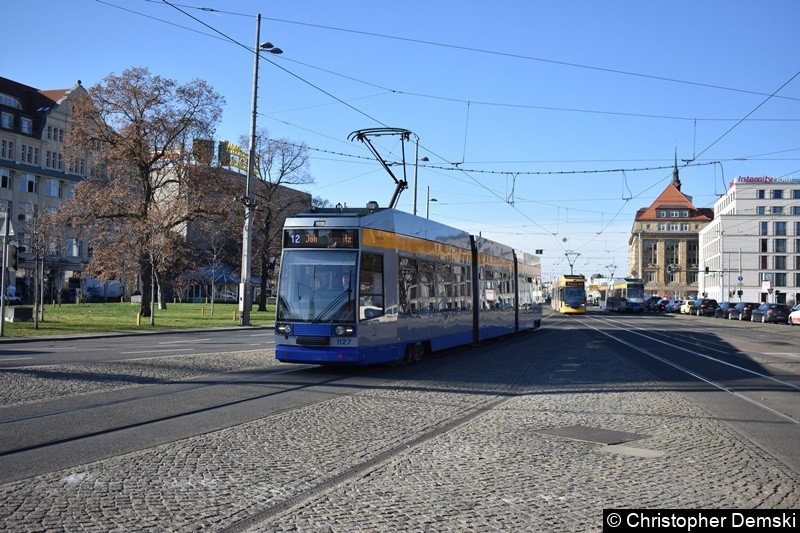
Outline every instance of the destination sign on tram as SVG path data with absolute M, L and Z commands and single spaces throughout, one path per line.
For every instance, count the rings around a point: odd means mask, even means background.
M 284 248 L 358 248 L 358 229 L 333 229 L 311 228 L 297 228 L 284 230 Z

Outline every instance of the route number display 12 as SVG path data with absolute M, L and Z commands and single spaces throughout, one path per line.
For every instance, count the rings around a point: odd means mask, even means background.
M 299 228 L 297 229 L 288 229 L 284 231 L 284 248 L 358 248 L 358 229 L 343 229 Z

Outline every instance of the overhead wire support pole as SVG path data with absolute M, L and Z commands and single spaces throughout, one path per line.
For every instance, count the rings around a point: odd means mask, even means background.
M 253 177 L 255 165 L 255 149 L 257 105 L 259 51 L 261 15 L 257 14 L 257 22 L 256 37 L 254 49 L 254 62 L 252 96 L 252 109 L 247 172 L 244 202 L 245 208 L 245 218 L 244 222 L 239 304 L 240 326 L 250 325 L 250 314 L 252 305 L 251 284 L 251 258 L 253 223 L 253 200 L 251 196 L 251 184 Z

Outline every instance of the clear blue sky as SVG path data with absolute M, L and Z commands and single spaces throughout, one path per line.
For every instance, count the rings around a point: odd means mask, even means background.
M 361 206 L 371 199 L 387 205 L 395 184 L 362 143 L 347 140 L 351 131 L 382 127 L 406 128 L 420 137 L 421 155 L 430 159 L 419 172 L 418 214 L 425 215 L 429 187 L 431 218 L 531 252 L 541 248 L 547 276 L 570 271 L 565 253 L 576 253 L 575 273 L 627 273 L 627 243 L 636 210 L 649 206 L 671 179 L 673 158 L 677 150 L 683 192 L 693 197 L 696 207 L 709 207 L 735 176 L 799 176 L 800 164 L 800 45 L 797 37 L 800 5 L 796 0 L 622 1 L 539 1 L 407 0 L 403 2 L 325 1 L 186 0 L 169 5 L 160 0 L 4 0 L 1 75 L 40 89 L 70 88 L 79 78 L 87 88 L 132 66 L 185 83 L 198 77 L 209 82 L 228 101 L 216 138 L 237 141 L 249 132 L 256 16 L 262 14 L 261 41 L 271 41 L 285 53 L 261 60 L 257 124 L 272 136 L 308 145 L 315 184 L 306 190 L 333 203 Z M 382 137 L 376 144 L 388 160 L 401 160 L 396 138 Z M 401 195 L 399 209 L 413 210 L 413 168 L 407 167 L 412 187 Z

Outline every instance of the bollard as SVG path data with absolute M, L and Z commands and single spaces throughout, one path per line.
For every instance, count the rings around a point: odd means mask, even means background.
M 141 325 L 141 314 L 139 311 L 136 316 L 136 325 L 139 326 Z
M 233 321 L 237 321 L 238 319 L 238 311 L 234 310 L 233 313 L 233 318 L 232 316 Z
M 200 312 L 201 316 L 204 316 L 205 312 L 205 311 L 204 307 L 201 307 Z

